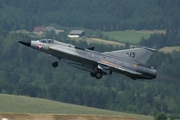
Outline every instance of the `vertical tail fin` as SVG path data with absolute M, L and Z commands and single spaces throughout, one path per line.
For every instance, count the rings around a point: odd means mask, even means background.
M 147 61 L 156 50 L 151 48 L 145 47 L 141 47 L 143 48 L 137 48 L 122 50 L 108 52 L 104 52 L 104 54 L 108 54 L 119 57 L 123 59 L 136 62 L 140 64 L 145 64 Z

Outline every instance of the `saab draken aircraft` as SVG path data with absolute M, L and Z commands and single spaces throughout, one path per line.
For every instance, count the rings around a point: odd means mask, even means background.
M 102 52 L 102 53 L 94 51 L 94 47 L 88 48 L 82 48 L 74 46 L 75 45 L 68 44 L 51 39 L 40 39 L 42 40 L 30 41 L 17 41 L 20 43 L 27 46 L 40 51 L 44 52 L 53 56 L 57 57 L 57 61 L 53 62 L 52 65 L 55 69 L 58 65 L 58 63 L 60 59 L 66 59 L 72 61 L 72 62 L 67 63 L 73 67 L 89 72 L 91 76 L 96 78 L 98 79 L 102 78 L 103 75 L 111 75 L 112 73 L 113 72 L 123 74 L 135 80 L 138 79 L 155 79 L 157 75 L 157 71 L 151 66 L 145 65 L 147 61 L 153 53 L 155 50 L 151 48 L 145 47 L 140 48 L 136 48 L 121 50 L 106 52 Z

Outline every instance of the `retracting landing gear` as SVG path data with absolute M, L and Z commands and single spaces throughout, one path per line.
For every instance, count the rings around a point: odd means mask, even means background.
M 97 79 L 101 79 L 103 75 L 102 70 L 98 69 L 100 70 L 97 70 L 95 78 L 96 77 Z
M 58 66 L 58 62 L 53 62 L 52 65 L 52 67 L 56 68 Z
M 60 57 L 58 60 L 52 63 L 52 67 L 56 68 L 58 65 L 58 61 L 59 63 Z
M 102 70 L 98 69 L 96 73 L 90 73 L 92 77 L 96 77 L 97 79 L 101 79 L 103 75 Z
M 94 77 L 96 76 L 96 73 L 90 73 L 91 76 Z

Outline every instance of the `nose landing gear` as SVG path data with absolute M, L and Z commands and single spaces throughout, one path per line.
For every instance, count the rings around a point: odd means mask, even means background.
M 58 63 L 60 59 L 58 59 L 58 60 L 52 63 L 52 67 L 56 68 L 58 65 Z
M 56 68 L 58 66 L 58 62 L 53 62 L 52 65 L 52 67 Z

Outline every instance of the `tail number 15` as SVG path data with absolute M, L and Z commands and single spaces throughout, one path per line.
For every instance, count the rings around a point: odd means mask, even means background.
M 136 54 L 135 52 L 128 52 L 127 51 L 126 56 L 132 57 L 130 58 L 135 58 Z

